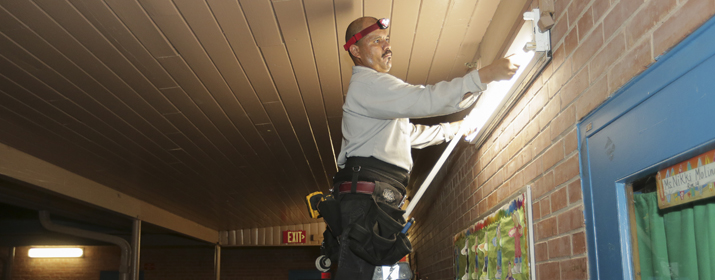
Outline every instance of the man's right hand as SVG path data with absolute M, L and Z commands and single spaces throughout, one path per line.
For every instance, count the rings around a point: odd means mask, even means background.
M 478 70 L 481 82 L 484 83 L 489 83 L 493 81 L 507 80 L 511 79 L 518 69 L 520 65 L 515 64 L 512 62 L 510 57 L 500 58 L 501 59 L 496 60 L 491 64 Z

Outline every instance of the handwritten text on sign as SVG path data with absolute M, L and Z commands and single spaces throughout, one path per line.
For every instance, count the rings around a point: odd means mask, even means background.
M 662 182 L 665 195 L 669 195 L 688 190 L 688 189 L 710 183 L 715 182 L 715 163 L 712 163 L 669 177 L 663 179 Z
M 283 232 L 283 243 L 286 244 L 301 244 L 306 243 L 306 231 L 302 230 L 288 230 Z
M 662 209 L 711 197 L 715 197 L 715 149 L 661 170 L 657 173 L 656 178 L 658 197 L 658 206 Z

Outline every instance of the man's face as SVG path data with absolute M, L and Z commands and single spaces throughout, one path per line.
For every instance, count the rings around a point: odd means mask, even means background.
M 369 67 L 379 72 L 385 73 L 389 71 L 391 67 L 391 55 L 392 57 L 391 47 L 389 43 L 388 33 L 387 29 L 379 29 L 370 33 L 359 41 L 355 46 L 357 46 L 359 55 L 358 57 L 363 66 Z

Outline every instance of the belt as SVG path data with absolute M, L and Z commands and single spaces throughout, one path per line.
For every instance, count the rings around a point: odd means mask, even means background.
M 362 181 L 358 181 L 356 185 L 356 191 L 357 193 L 368 194 L 372 194 L 375 188 L 375 183 L 371 182 Z M 352 182 L 345 182 L 339 185 L 339 193 L 350 193 L 351 191 L 352 186 Z

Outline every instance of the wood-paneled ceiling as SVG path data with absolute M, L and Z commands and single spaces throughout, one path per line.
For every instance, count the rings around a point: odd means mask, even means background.
M 433 83 L 467 73 L 464 64 L 480 57 L 480 44 L 502 1 L 519 15 L 526 1 L 454 0 L 49 0 L 0 0 L 0 142 L 217 230 L 309 223 L 302 198 L 309 192 L 326 191 L 337 168 L 335 159 L 340 149 L 342 102 L 350 79 L 352 63 L 342 48 L 346 26 L 355 18 L 366 15 L 391 18 L 392 74 L 414 84 Z

